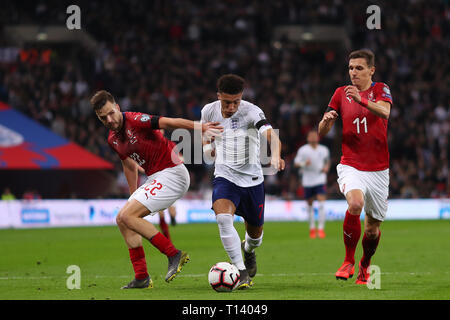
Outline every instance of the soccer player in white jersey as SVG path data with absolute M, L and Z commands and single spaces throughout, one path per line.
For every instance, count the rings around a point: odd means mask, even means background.
M 324 231 L 326 216 L 324 205 L 326 198 L 326 182 L 327 176 L 330 166 L 330 155 L 329 150 L 326 146 L 319 144 L 319 137 L 316 130 L 311 130 L 307 136 L 307 144 L 299 148 L 296 156 L 294 160 L 294 166 L 300 169 L 299 173 L 302 173 L 302 184 L 304 188 L 305 199 L 307 200 L 307 210 L 309 219 L 310 231 L 310 238 L 317 238 L 315 237 L 324 238 L 326 236 Z M 316 198 L 319 202 L 318 211 L 318 225 L 316 230 L 314 215 L 313 203 Z
M 284 170 L 285 164 L 281 156 L 281 142 L 269 123 L 266 119 L 263 111 L 257 106 L 242 99 L 245 83 L 244 79 L 236 75 L 228 74 L 219 78 L 217 83 L 218 93 L 218 100 L 203 106 L 201 119 L 202 123 L 217 121 L 224 129 L 223 134 L 207 141 L 203 140 L 205 156 L 215 158 L 215 168 L 213 184 L 212 207 L 216 215 L 221 241 L 232 263 L 237 266 L 240 271 L 241 279 L 238 288 L 243 289 L 250 287 L 253 283 L 252 279 L 257 272 L 256 259 L 254 249 L 261 245 L 263 237 L 264 211 L 265 198 L 263 170 L 260 159 L 260 138 L 264 136 L 271 147 L 271 165 L 277 171 Z M 246 231 L 245 238 L 242 242 L 233 224 L 234 213 L 244 218 Z M 243 257 L 241 250 L 245 253 Z

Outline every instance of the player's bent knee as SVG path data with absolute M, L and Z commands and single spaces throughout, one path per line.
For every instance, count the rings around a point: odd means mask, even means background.
M 349 206 L 348 210 L 350 213 L 351 214 L 355 215 L 359 215 L 362 211 L 364 207 L 364 201 L 357 200 L 353 200 L 349 202 Z
M 120 226 L 123 226 L 124 224 L 122 217 L 122 212 L 119 212 L 116 217 L 116 224 Z
M 125 212 L 121 211 L 116 217 L 116 220 L 117 224 L 122 226 L 129 227 L 131 223 L 131 219 L 134 218 L 129 214 L 128 214 Z
M 376 239 L 378 237 L 379 233 L 379 231 L 377 227 L 373 227 L 375 228 L 368 228 L 365 230 L 365 234 L 368 239 Z

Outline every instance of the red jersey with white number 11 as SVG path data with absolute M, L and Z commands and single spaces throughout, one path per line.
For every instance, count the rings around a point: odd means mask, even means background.
M 182 163 L 182 161 L 174 151 L 175 143 L 167 139 L 158 129 L 157 125 L 152 120 L 155 116 L 134 112 L 123 112 L 123 125 L 120 131 L 116 132 L 111 130 L 108 137 L 108 143 L 113 150 L 118 154 L 122 161 L 129 157 L 134 160 L 144 169 L 147 176 L 149 176 L 156 172 L 172 167 Z
M 337 88 L 328 106 L 337 111 L 341 118 L 343 126 L 342 139 L 342 155 L 340 163 L 351 166 L 362 171 L 379 171 L 389 168 L 389 154 L 387 140 L 387 133 L 388 121 L 376 115 L 346 95 L 344 90 L 345 86 Z M 379 82 L 373 82 L 369 89 L 359 92 L 360 96 L 374 102 L 381 101 L 387 101 L 392 105 L 392 99 L 389 88 L 386 84 Z

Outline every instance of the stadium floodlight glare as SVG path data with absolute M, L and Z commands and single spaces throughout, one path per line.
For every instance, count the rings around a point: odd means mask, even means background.
M 302 35 L 302 40 L 309 41 L 314 39 L 314 37 L 313 33 L 309 32 L 304 32 Z
M 36 39 L 39 41 L 44 41 L 48 39 L 48 34 L 45 32 L 40 32 L 36 35 Z

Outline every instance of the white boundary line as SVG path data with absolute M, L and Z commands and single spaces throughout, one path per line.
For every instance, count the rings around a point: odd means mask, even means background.
M 287 277 L 310 276 L 334 276 L 334 273 L 273 273 L 271 274 L 257 274 L 256 277 Z M 66 279 L 68 276 L 12 276 L 10 277 L 0 277 L 0 280 L 29 280 L 52 279 L 58 279 L 56 278 Z M 381 275 L 405 275 L 403 276 L 429 275 L 434 274 L 431 272 L 382 272 Z M 128 275 L 118 275 L 114 276 L 102 275 L 85 275 L 85 277 L 90 278 L 94 277 L 98 279 L 103 278 L 129 278 L 133 276 L 131 273 Z M 199 278 L 203 277 L 207 278 L 208 274 L 207 273 L 203 274 L 180 274 L 176 277 Z M 442 274 L 449 274 L 450 272 L 439 272 Z M 160 277 L 164 277 L 164 275 L 157 275 Z

